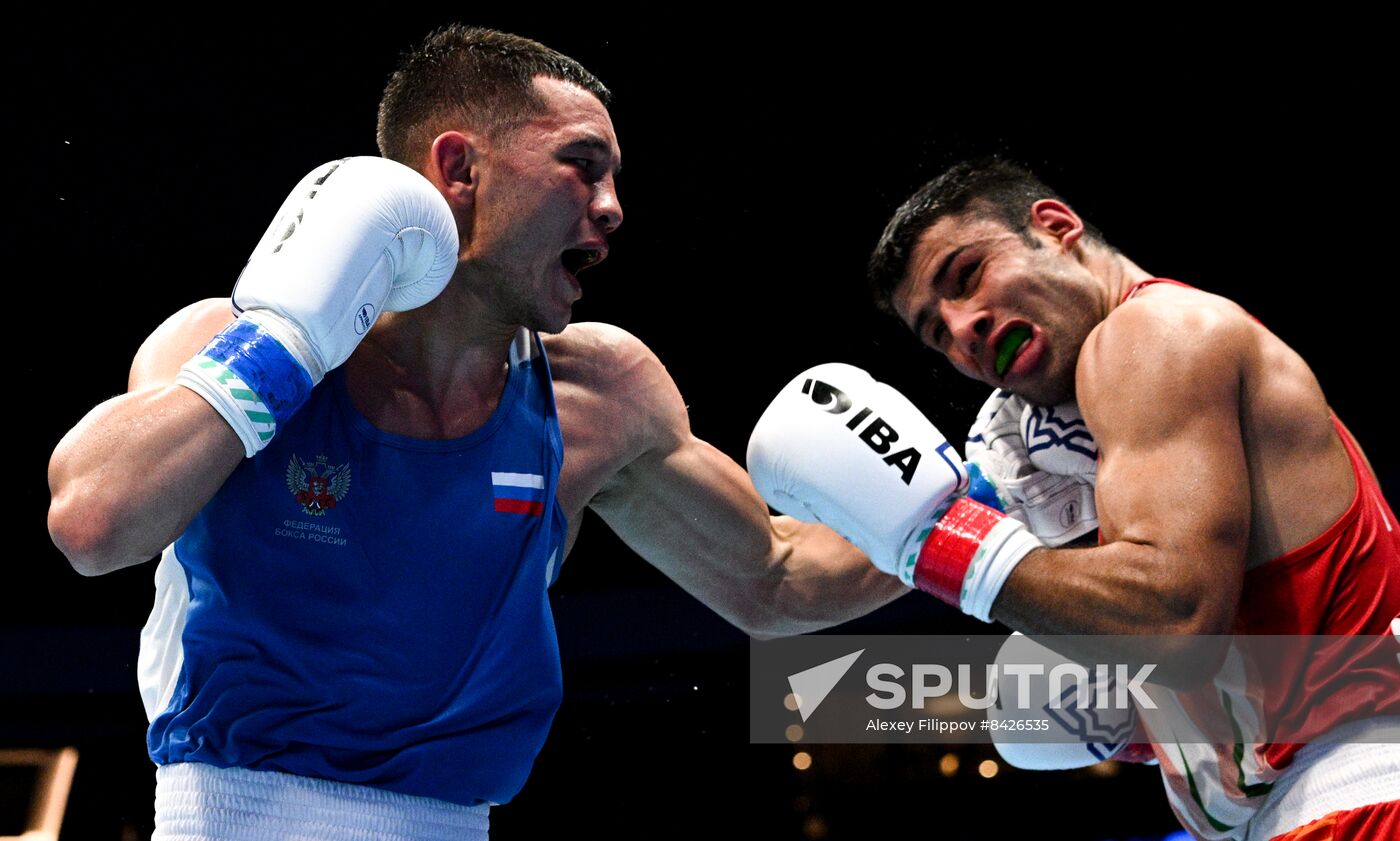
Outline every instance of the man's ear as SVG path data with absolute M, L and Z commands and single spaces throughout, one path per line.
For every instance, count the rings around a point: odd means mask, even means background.
M 438 187 L 454 211 L 470 211 L 473 206 L 479 177 L 478 168 L 479 157 L 477 141 L 473 136 L 457 131 L 449 131 L 441 134 L 433 142 L 429 152 L 424 175 Z
M 1052 199 L 1040 199 L 1031 206 L 1030 219 L 1033 228 L 1041 230 L 1060 242 L 1063 249 L 1069 251 L 1079 242 L 1084 232 L 1084 223 L 1072 209 L 1062 202 Z

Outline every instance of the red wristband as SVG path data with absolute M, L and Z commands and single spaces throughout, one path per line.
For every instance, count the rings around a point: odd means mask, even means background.
M 922 545 L 914 572 L 914 582 L 916 587 L 954 606 L 960 606 L 964 580 L 978 550 L 992 528 L 1006 518 L 1003 513 L 963 496 L 956 501 L 934 525 L 930 535 Z

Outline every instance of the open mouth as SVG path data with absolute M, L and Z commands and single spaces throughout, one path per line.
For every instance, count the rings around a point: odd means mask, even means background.
M 996 376 L 1003 377 L 1017 356 L 1032 336 L 1032 330 L 1026 326 L 1019 326 L 1007 331 L 998 344 L 995 364 Z
M 561 260 L 566 270 L 573 275 L 586 268 L 601 262 L 604 256 L 604 252 L 598 249 L 576 248 L 564 250 Z

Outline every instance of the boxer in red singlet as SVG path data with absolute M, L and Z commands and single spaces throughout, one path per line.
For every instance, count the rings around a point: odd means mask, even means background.
M 1046 407 L 1075 399 L 1099 447 L 1096 493 L 1101 546 L 1031 550 L 1018 559 L 992 602 L 991 617 L 1026 633 L 1204 635 L 1236 633 L 1373 636 L 1379 645 L 1396 645 L 1390 623 L 1400 614 L 1400 533 L 1364 455 L 1330 408 L 1315 375 L 1300 356 L 1232 301 L 1178 283 L 1154 278 L 1113 247 L 1032 174 L 999 161 L 959 165 L 918 191 L 893 217 L 871 261 L 871 285 L 880 304 L 966 375 Z M 1308 745 L 1156 745 L 1172 806 L 1192 834 L 1204 839 L 1369 839 L 1400 836 L 1400 745 L 1379 742 L 1374 731 L 1400 723 L 1400 696 L 1395 675 L 1378 675 L 1371 686 L 1328 682 L 1325 662 L 1299 662 L 1316 694 L 1336 694 L 1329 704 L 1314 696 L 1294 713 L 1333 738 Z

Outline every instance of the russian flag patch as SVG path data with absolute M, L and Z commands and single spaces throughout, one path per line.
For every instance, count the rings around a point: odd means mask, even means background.
M 542 516 L 544 498 L 544 477 L 540 474 L 492 472 L 491 476 L 494 496 L 494 510 L 498 512 Z

